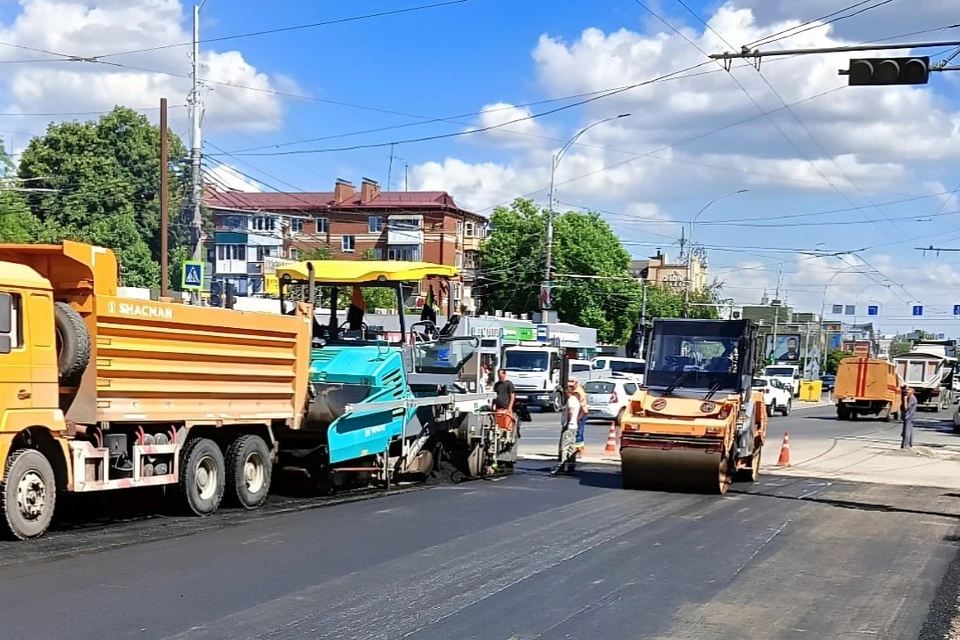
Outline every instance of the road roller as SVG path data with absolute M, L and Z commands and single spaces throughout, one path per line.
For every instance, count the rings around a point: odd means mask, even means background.
M 752 380 L 762 353 L 758 340 L 756 325 L 746 320 L 658 319 L 653 321 L 648 347 L 645 381 L 629 402 L 622 420 L 620 451 L 622 484 L 625 489 L 654 489 L 724 494 L 733 481 L 755 482 L 758 477 L 767 423 L 762 394 L 752 389 Z

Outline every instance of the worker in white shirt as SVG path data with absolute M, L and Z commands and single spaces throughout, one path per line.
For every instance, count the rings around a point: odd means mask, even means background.
M 550 474 L 555 475 L 562 472 L 571 472 L 575 470 L 576 458 L 578 451 L 577 435 L 578 425 L 582 412 L 582 405 L 572 380 L 566 391 L 566 400 L 564 410 L 561 419 L 561 431 L 559 449 L 559 464 Z

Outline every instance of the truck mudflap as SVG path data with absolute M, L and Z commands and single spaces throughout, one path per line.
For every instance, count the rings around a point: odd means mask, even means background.
M 665 490 L 716 493 L 724 494 L 732 481 L 729 458 L 724 453 L 724 442 L 723 438 L 701 437 L 665 436 L 646 434 L 623 433 L 621 441 L 621 475 L 624 488 L 631 489 L 647 488 Z

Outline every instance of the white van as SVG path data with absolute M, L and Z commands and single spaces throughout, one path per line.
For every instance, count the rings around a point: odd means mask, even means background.
M 645 372 L 645 361 L 641 359 L 605 356 L 601 356 L 593 359 L 592 364 L 591 379 L 608 378 L 627 378 L 641 385 L 643 384 Z
M 570 378 L 576 379 L 583 383 L 591 379 L 592 373 L 592 362 L 588 360 L 570 360 L 569 363 L 570 370 L 569 372 Z

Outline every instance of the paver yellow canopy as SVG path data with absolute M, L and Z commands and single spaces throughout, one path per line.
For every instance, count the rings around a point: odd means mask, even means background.
M 455 267 L 425 262 L 377 261 L 345 261 L 316 260 L 299 262 L 277 268 L 277 277 L 303 281 L 309 280 L 311 272 L 316 283 L 332 283 L 374 285 L 375 283 L 419 281 L 432 277 L 450 278 L 457 275 L 458 271 Z
M 757 481 L 760 465 L 760 456 L 766 433 L 766 417 L 762 395 L 753 390 L 752 383 L 758 353 L 755 328 L 748 321 L 684 320 L 656 320 L 653 325 L 644 384 L 630 401 L 623 419 L 621 443 L 621 473 L 624 488 L 678 489 L 724 493 L 734 479 Z

